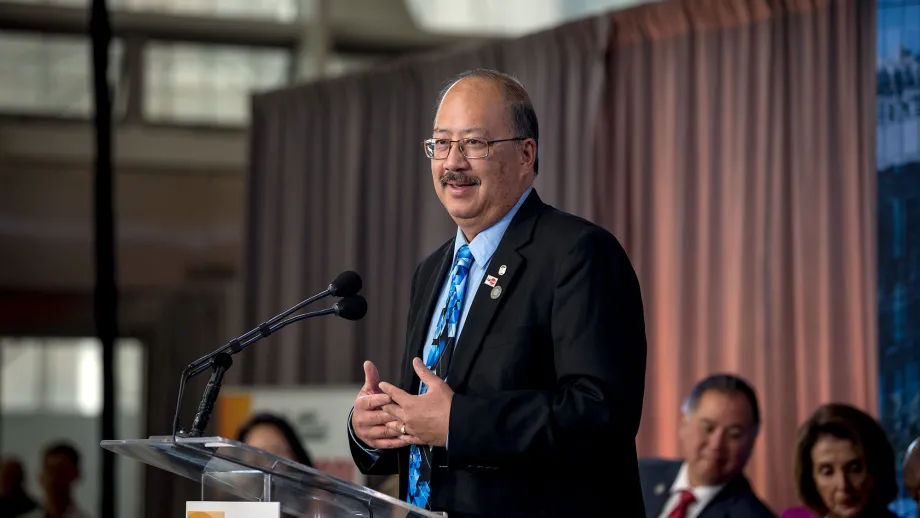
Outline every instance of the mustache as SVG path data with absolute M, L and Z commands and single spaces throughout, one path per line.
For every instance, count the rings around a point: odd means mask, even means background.
M 454 183 L 463 184 L 480 185 L 481 183 L 480 179 L 469 175 L 453 171 L 449 171 L 441 176 L 439 181 L 442 187 L 452 182 Z

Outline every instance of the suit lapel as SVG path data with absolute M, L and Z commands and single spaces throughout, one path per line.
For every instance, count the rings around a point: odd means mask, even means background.
M 544 205 L 534 190 L 522 205 L 510 224 L 491 259 L 482 283 L 476 288 L 475 297 L 469 311 L 450 363 L 447 379 L 448 384 L 455 389 L 466 380 L 470 369 L 481 347 L 483 339 L 490 327 L 492 321 L 510 292 L 514 290 L 514 283 L 524 263 L 524 259 L 517 250 L 530 241 L 536 221 Z M 491 276 L 498 279 L 494 287 L 484 283 Z M 498 271 L 504 266 L 504 271 Z
M 435 309 L 435 304 L 441 291 L 453 259 L 454 243 L 453 239 L 446 244 L 434 271 L 428 278 L 420 299 L 422 305 L 417 309 L 414 319 L 406 348 L 407 355 L 404 367 L 401 388 L 408 392 L 417 391 L 417 377 L 412 366 L 412 358 L 417 357 L 422 357 L 430 321 Z
M 680 471 L 681 462 L 670 462 L 663 466 L 658 477 L 656 477 L 655 485 L 652 489 L 652 497 L 647 507 L 651 512 L 650 517 L 651 518 L 660 514 L 671 495 L 671 489 Z

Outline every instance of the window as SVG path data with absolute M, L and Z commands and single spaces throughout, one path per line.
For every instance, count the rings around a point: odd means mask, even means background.
M 0 343 L 0 359 L 2 382 L 0 396 L 0 412 L 74 414 L 85 416 L 99 416 L 102 410 L 102 359 L 101 344 L 94 338 L 1 338 Z M 141 343 L 132 339 L 123 339 L 118 342 L 115 353 L 116 373 L 116 400 L 120 411 L 138 416 L 143 405 L 144 352 Z
M 141 0 L 109 0 L 109 8 L 113 10 L 147 11 L 204 16 L 226 16 L 267 19 L 279 21 L 292 21 L 300 8 L 307 14 L 312 12 L 314 0 Z M 73 7 L 89 7 L 91 0 L 15 0 L 21 3 L 38 4 L 48 4 Z
M 89 39 L 71 36 L 32 34 L 0 31 L 0 110 L 9 111 L 16 113 L 75 116 L 88 116 L 92 114 L 92 88 L 91 49 Z M 116 86 L 122 51 L 120 41 L 114 39 L 110 46 L 109 77 L 110 85 Z
M 146 60 L 144 109 L 146 118 L 152 121 L 169 121 L 199 123 L 242 124 L 248 121 L 250 92 L 278 87 L 286 83 L 291 55 L 284 50 L 221 46 L 208 46 L 180 43 L 151 43 L 147 48 Z
M 2 379 L 2 394 L 0 398 L 0 456 L 14 456 L 22 461 L 26 470 L 26 486 L 31 495 L 42 497 L 37 484 L 41 469 L 41 454 L 50 443 L 65 440 L 73 444 L 81 455 L 82 481 L 75 487 L 75 497 L 79 505 L 92 516 L 99 516 L 98 501 L 102 451 L 99 445 L 99 422 L 102 409 L 102 346 L 95 338 L 0 338 L 0 375 Z M 116 430 L 119 438 L 139 438 L 144 436 L 145 358 L 142 344 L 131 338 L 117 341 L 115 353 L 116 410 Z M 117 462 L 118 492 L 117 516 L 140 516 L 143 499 L 143 464 L 132 461 Z

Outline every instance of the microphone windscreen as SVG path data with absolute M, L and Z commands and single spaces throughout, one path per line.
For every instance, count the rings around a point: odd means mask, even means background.
M 353 271 L 346 271 L 339 274 L 329 287 L 333 296 L 340 297 L 345 297 L 356 294 L 362 289 L 362 280 L 359 274 Z
M 367 302 L 361 295 L 353 295 L 344 298 L 335 303 L 334 307 L 335 313 L 338 316 L 350 320 L 359 320 L 364 317 L 367 311 Z

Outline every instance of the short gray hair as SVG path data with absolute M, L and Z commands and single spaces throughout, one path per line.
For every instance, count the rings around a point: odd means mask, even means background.
M 683 414 L 689 414 L 696 410 L 703 395 L 710 391 L 714 391 L 729 394 L 742 395 L 750 407 L 753 427 L 755 431 L 759 430 L 761 419 L 760 411 L 756 394 L 750 384 L 742 378 L 733 374 L 719 373 L 705 378 L 694 386 L 682 405 Z
M 512 128 L 515 133 L 514 137 L 531 138 L 538 144 L 539 140 L 539 129 L 538 120 L 529 95 L 519 80 L 508 74 L 494 70 L 486 69 L 472 69 L 462 73 L 450 80 L 438 94 L 435 111 L 439 108 L 448 90 L 459 81 L 466 78 L 476 78 L 486 80 L 499 88 L 502 92 L 508 107 L 508 115 Z M 534 163 L 534 175 L 538 175 L 539 167 L 539 157 L 536 155 Z

